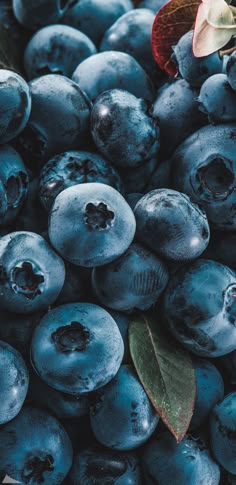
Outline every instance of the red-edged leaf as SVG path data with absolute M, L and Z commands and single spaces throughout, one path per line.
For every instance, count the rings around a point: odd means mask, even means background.
M 195 21 L 198 8 L 202 0 L 171 0 L 159 10 L 154 21 L 152 31 L 152 48 L 154 57 L 158 65 L 170 75 L 176 75 L 177 69 L 174 63 L 171 59 L 171 56 L 173 52 L 172 47 L 177 44 L 178 40 L 193 27 Z

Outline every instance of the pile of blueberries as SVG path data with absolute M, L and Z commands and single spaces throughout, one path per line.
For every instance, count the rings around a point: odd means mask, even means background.
M 173 79 L 159 69 L 153 58 L 150 39 L 155 13 L 167 2 L 162 0 L 143 0 L 136 6 L 129 0 L 0 0 L 0 36 L 3 29 L 21 53 L 18 70 L 11 64 L 11 53 L 0 52 L 4 64 L 0 74 L 0 484 L 10 480 L 29 485 L 199 485 L 236 484 L 236 121 L 236 54 L 221 56 L 216 52 L 207 57 L 195 58 L 192 52 L 192 30 L 184 35 L 172 50 L 179 74 Z M 162 327 L 191 353 L 196 377 L 197 394 L 193 415 L 187 435 L 179 445 L 160 420 L 135 371 L 129 351 L 128 336 L 129 321 L 136 312 L 157 311 Z

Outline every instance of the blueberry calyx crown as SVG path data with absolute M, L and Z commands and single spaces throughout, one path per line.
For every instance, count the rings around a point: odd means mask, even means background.
M 81 161 L 77 161 L 76 157 L 70 156 L 69 158 L 69 162 L 67 165 L 67 167 L 71 172 L 69 176 L 70 180 L 72 180 L 76 179 L 77 172 L 80 176 L 84 177 L 83 178 L 85 183 L 89 181 L 89 176 L 95 176 L 96 174 L 93 163 L 90 159 L 85 159 Z
M 15 293 L 19 293 L 24 295 L 28 299 L 34 299 L 38 295 L 42 293 L 42 285 L 44 282 L 44 277 L 38 267 L 31 262 L 27 261 L 17 263 L 11 271 L 10 280 L 12 289 Z
M 61 352 L 66 353 L 77 351 L 83 351 L 87 348 L 89 341 L 90 334 L 87 328 L 86 328 L 79 322 L 74 321 L 69 325 L 64 326 L 58 328 L 52 335 L 52 339 L 55 344 L 57 349 Z
M 113 211 L 109 210 L 107 206 L 107 205 L 102 202 L 96 204 L 91 202 L 86 205 L 85 212 L 85 222 L 89 229 L 94 230 L 101 230 L 106 229 L 111 226 L 115 216 Z
M 218 199 L 222 200 L 226 198 L 233 189 L 234 179 L 234 175 L 232 170 L 230 161 L 221 157 L 216 156 L 200 167 L 199 167 L 195 176 L 195 181 L 191 178 L 192 185 L 195 191 L 197 191 L 200 195 L 205 197 L 209 199 Z
M 52 472 L 54 469 L 54 465 L 53 467 L 54 460 L 52 456 L 51 455 L 47 455 L 43 458 L 36 456 L 29 457 L 26 463 L 26 465 L 22 473 L 22 479 L 24 483 L 29 484 L 30 485 L 32 478 L 34 483 L 36 483 L 40 484 L 45 483 L 44 472 Z
M 225 292 L 224 298 L 225 310 L 228 317 L 228 320 L 234 325 L 236 325 L 236 285 L 234 284 L 233 284 L 229 286 Z
M 17 176 L 11 175 L 8 179 L 5 186 L 6 190 L 7 196 L 8 207 L 13 208 L 17 208 L 19 202 L 22 198 L 26 196 L 27 186 L 27 177 L 25 173 L 23 172 L 19 172 Z

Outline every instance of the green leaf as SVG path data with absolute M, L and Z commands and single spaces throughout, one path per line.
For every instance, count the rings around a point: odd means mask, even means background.
M 196 390 L 195 373 L 189 353 L 182 348 L 178 343 L 164 333 L 156 317 L 150 313 L 146 313 L 138 316 L 130 322 L 129 329 L 129 340 L 131 356 L 138 375 L 153 405 L 163 421 L 179 443 L 183 439 L 187 431 L 192 417 L 196 394 Z
M 234 18 L 235 13 L 235 9 L 227 4 L 225 0 L 202 0 L 198 10 L 195 24 L 193 40 L 193 52 L 196 57 L 200 57 L 212 54 L 220 49 L 228 43 L 232 36 L 236 34 L 236 26 Z
M 8 69 L 20 73 L 22 69 L 22 58 L 23 54 L 22 50 L 22 46 L 20 42 L 16 42 L 15 38 L 12 34 L 9 28 L 2 23 L 0 23 L 0 69 Z

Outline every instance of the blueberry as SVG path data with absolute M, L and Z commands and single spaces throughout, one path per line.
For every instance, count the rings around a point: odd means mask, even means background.
M 13 56 L 14 60 L 20 68 L 20 71 L 23 67 L 23 57 L 24 49 L 30 37 L 31 32 L 24 28 L 17 20 L 14 14 L 13 9 L 13 0 L 1 0 L 0 5 L 0 21 L 4 26 L 6 28 L 6 32 L 10 32 L 10 35 L 7 35 L 7 45 L 10 49 L 13 45 L 13 49 L 10 54 Z
M 158 91 L 156 99 L 153 105 L 152 115 L 158 120 L 160 131 L 161 153 L 162 158 L 166 158 L 170 156 L 178 146 L 181 143 L 192 133 L 208 122 L 207 121 L 207 117 L 198 109 L 198 104 L 196 99 L 199 93 L 198 90 L 190 86 L 188 82 L 183 79 L 177 79 L 169 84 L 167 83 Z
M 27 197 L 17 217 L 14 222 L 14 228 L 19 231 L 21 230 L 34 232 L 43 235 L 43 232 L 47 231 L 48 221 L 48 215 L 40 203 L 39 194 L 39 177 L 35 177 L 30 180 Z
M 215 229 L 232 230 L 236 229 L 236 196 L 235 185 L 236 163 L 236 125 L 232 124 L 224 124 L 226 125 L 208 126 L 202 128 L 191 135 L 178 147 L 173 156 L 171 169 L 172 187 L 190 196 L 192 200 L 201 206 L 206 212 L 209 222 Z
M 56 254 L 47 242 L 39 235 L 35 233 L 23 231 L 19 231 L 10 233 L 0 239 L 0 257 L 1 261 L 0 272 L 0 301 L 1 309 L 22 313 L 28 313 L 46 309 L 49 305 L 55 301 L 61 290 L 64 282 L 65 274 L 64 264 L 60 257 Z
M 209 244 L 202 256 L 207 259 L 212 259 L 230 267 L 232 270 L 236 271 L 236 256 L 235 252 L 236 238 L 236 232 L 234 231 L 227 232 L 223 231 L 211 231 L 211 235 Z
M 132 367 L 123 365 L 118 372 L 114 379 L 95 394 L 93 403 L 91 406 L 90 414 L 91 426 L 97 440 L 104 445 L 112 449 L 121 450 L 126 450 L 133 449 L 141 445 L 148 440 L 156 428 L 159 418 Z
M 7 423 L 17 416 L 21 409 L 25 400 L 28 388 L 28 384 L 29 380 L 28 375 L 28 371 L 23 359 L 18 351 L 10 345 L 5 342 L 0 340 L 0 384 L 1 392 L 0 415 L 0 425 Z
M 132 94 L 123 90 L 113 89 L 103 93 L 97 98 L 92 110 L 91 117 L 91 132 L 95 143 L 99 151 L 106 157 L 116 166 L 128 168 L 137 167 L 146 161 L 156 157 L 159 149 L 159 128 L 156 122 L 152 117 L 149 112 L 147 103 L 142 99 L 138 99 Z
M 151 102 L 154 98 L 154 88 L 147 74 L 133 57 L 126 53 L 113 51 L 106 51 L 91 56 L 81 63 L 79 65 L 74 72 L 72 78 L 88 96 L 93 101 L 106 90 L 115 89 L 121 89 L 126 90 L 136 96 L 141 97 Z M 93 74 L 91 77 L 91 71 Z
M 134 193 L 130 193 L 126 194 L 126 200 L 129 205 L 130 206 L 133 211 L 138 201 L 142 198 L 144 194 L 139 192 L 132 192 Z
M 137 309 L 142 310 L 146 310 L 156 303 L 157 300 L 164 290 L 168 280 L 168 271 L 164 263 L 152 252 L 144 246 L 134 242 L 125 253 L 119 258 L 109 264 L 93 269 L 92 278 L 93 289 L 100 303 L 114 310 L 125 311 L 131 312 Z
M 64 285 L 56 301 L 56 305 L 60 305 L 66 303 L 73 303 L 85 301 L 91 294 L 91 269 L 80 266 L 77 266 L 67 262 L 65 262 L 65 269 L 66 269 Z
M 15 220 L 27 196 L 29 184 L 29 179 L 27 171 L 23 161 L 18 152 L 8 145 L 2 145 L 0 148 L 0 158 L 1 162 L 0 167 L 0 196 L 1 200 L 0 209 L 0 225 L 5 225 L 10 223 Z
M 24 153 L 25 158 L 33 162 L 44 163 L 51 157 L 66 150 L 78 149 L 85 144 L 85 140 L 89 132 L 89 121 L 91 108 L 91 104 L 87 97 L 77 84 L 66 77 L 55 74 L 50 74 L 34 79 L 30 84 L 30 90 L 32 98 L 32 108 L 30 118 L 26 127 L 18 138 L 19 149 Z
M 131 362 L 131 358 L 129 346 L 128 332 L 129 326 L 129 322 L 130 320 L 129 315 L 127 315 L 122 312 L 115 311 L 110 309 L 108 310 L 110 314 L 115 321 L 120 331 L 123 340 L 124 346 L 124 354 L 122 362 L 122 364 L 130 364 Z
M 65 419 L 78 418 L 84 416 L 89 413 L 89 403 L 87 395 L 72 395 L 58 391 L 47 385 L 43 380 L 39 378 L 35 372 L 32 372 L 30 380 L 29 395 L 30 402 L 34 405 L 47 410 L 51 414 L 60 419 Z
M 236 420 L 236 393 L 234 392 L 224 397 L 224 399 L 213 408 L 210 419 L 210 424 L 211 446 L 214 455 L 218 462 L 230 473 L 236 474 L 236 455 L 235 451 L 236 435 L 236 428 L 235 424 Z
M 140 192 L 145 191 L 146 187 L 154 172 L 157 166 L 158 162 L 156 157 L 146 161 L 140 165 L 136 167 L 127 168 L 127 167 L 119 169 L 119 174 L 120 174 L 123 182 L 126 193 L 133 192 Z
M 70 475 L 71 485 L 87 485 L 91 484 L 102 485 L 110 484 L 119 485 L 141 485 L 141 472 L 138 458 L 134 452 L 117 452 L 110 450 L 105 450 L 96 446 L 81 450 L 74 459 L 73 466 Z
M 193 362 L 195 371 L 196 381 L 197 390 L 193 416 L 190 425 L 191 430 L 199 428 L 205 424 L 209 416 L 210 411 L 217 403 L 223 399 L 224 395 L 224 383 L 222 377 L 220 373 L 213 363 L 208 361 L 205 359 L 201 359 L 194 357 Z
M 236 336 L 235 319 L 235 304 L 236 280 L 235 275 L 228 267 L 216 262 L 209 260 L 199 259 L 194 262 L 178 270 L 171 278 L 164 294 L 163 303 L 163 311 L 164 323 L 181 344 L 195 354 L 205 357 L 215 357 L 227 354 L 236 348 L 235 340 Z
M 47 0 L 37 0 L 37 3 L 33 0 L 12 0 L 13 4 L 13 9 L 15 16 L 19 23 L 27 28 L 32 30 L 36 30 L 45 25 L 55 23 L 62 17 L 66 10 L 69 6 L 74 4 L 76 0 L 50 0 L 50 2 Z
M 171 188 L 171 159 L 167 160 L 163 160 L 159 163 L 158 164 L 155 170 L 151 176 L 145 188 L 145 193 L 151 192 L 152 190 L 165 188 Z
M 236 93 L 231 87 L 227 79 L 226 74 L 220 74 L 211 75 L 202 85 L 198 99 L 199 105 L 199 109 L 206 113 L 210 122 L 215 124 L 225 122 L 236 121 L 236 117 L 235 113 L 236 109 Z
M 33 365 L 39 375 L 47 384 L 60 391 L 76 395 L 92 391 L 106 384 L 117 373 L 123 357 L 124 349 L 123 341 L 117 325 L 109 313 L 100 307 L 89 303 L 75 303 L 62 305 L 52 310 L 42 318 L 34 333 L 31 348 L 31 357 Z
M 105 32 L 118 18 L 133 8 L 131 0 L 109 0 L 109 2 L 106 0 L 81 0 L 75 2 L 75 5 L 68 9 L 61 22 L 72 26 L 83 32 L 95 42 L 98 46 Z
M 61 74 L 70 78 L 78 64 L 91 55 L 95 54 L 97 50 L 92 41 L 86 35 L 71 27 L 66 25 L 58 25 L 47 26 L 37 31 L 31 39 L 26 48 L 24 56 L 24 63 L 26 72 L 29 79 L 48 74 Z
M 1 101 L 0 124 L 0 142 L 1 144 L 9 142 L 18 135 L 23 130 L 27 123 L 31 112 L 31 98 L 29 86 L 21 76 L 12 71 L 4 69 L 0 69 L 0 95 Z
M 181 75 L 191 86 L 196 87 L 200 87 L 205 80 L 212 75 L 221 72 L 223 63 L 219 55 L 218 51 L 214 52 L 210 55 L 196 58 L 193 53 L 192 48 L 193 31 L 189 31 L 181 37 L 177 44 L 173 49 L 174 51 L 174 55 L 173 57 L 178 65 L 178 69 Z
M 109 263 L 124 253 L 131 243 L 134 237 L 135 229 L 135 219 L 132 211 L 123 197 L 114 189 L 107 185 L 96 182 L 72 186 L 66 189 L 57 196 L 51 210 L 49 220 L 49 235 L 51 243 L 60 254 L 67 260 L 74 264 L 89 267 L 97 266 Z
M 109 50 L 125 52 L 133 56 L 153 80 L 154 81 L 158 73 L 152 52 L 150 39 L 151 37 L 152 27 L 155 17 L 154 13 L 148 9 L 140 8 L 138 9 L 133 9 L 123 15 L 106 31 L 100 46 L 100 51 L 109 51 Z
M 226 65 L 226 70 L 228 81 L 232 89 L 236 90 L 236 63 L 235 65 L 236 59 L 236 52 L 233 52 L 230 56 Z
M 6 474 L 12 478 L 26 484 L 36 485 L 43 483 L 53 485 L 60 485 L 70 469 L 72 462 L 72 447 L 68 436 L 61 424 L 53 417 L 43 410 L 27 406 L 23 408 L 18 416 L 13 420 L 0 429 L 0 475 L 4 478 Z
M 136 234 L 137 239 L 144 243 L 160 256 L 173 261 L 187 261 L 198 257 L 204 250 L 209 242 L 210 234 L 208 222 L 205 214 L 197 205 L 192 203 L 186 195 L 170 189 L 156 189 L 144 195 L 138 202 L 134 210 L 137 225 Z
M 188 434 L 178 445 L 173 436 L 168 432 L 163 432 L 147 444 L 143 454 L 143 466 L 146 485 L 158 484 L 159 485 L 164 485 L 172 483 L 176 485 L 199 485 L 199 483 L 210 485 L 218 485 L 220 480 L 220 469 L 216 462 L 213 460 L 209 450 L 206 445 L 202 440 L 195 439 Z
M 148 8 L 154 12 L 155 13 L 157 13 L 159 10 L 161 8 L 166 4 L 168 0 L 143 0 L 139 3 L 138 8 Z
M 41 316 L 40 312 L 27 315 L 0 310 L 0 339 L 12 346 L 19 352 L 27 362 L 29 358 L 29 350 L 32 337 L 34 329 L 38 323 Z
M 40 181 L 39 194 L 42 204 L 47 211 L 50 209 L 57 195 L 63 190 L 73 185 L 91 182 L 100 182 L 111 186 L 120 192 L 123 192 L 123 185 L 120 176 L 107 160 L 103 156 L 98 153 L 92 153 L 84 151 L 69 151 L 55 156 L 44 165 L 40 175 Z

